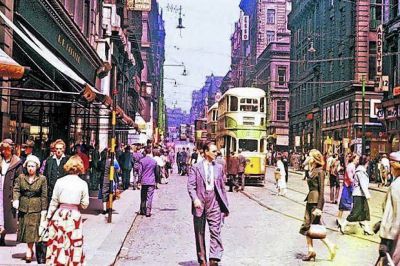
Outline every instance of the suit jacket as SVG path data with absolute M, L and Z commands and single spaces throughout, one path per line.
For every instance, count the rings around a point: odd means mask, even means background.
M 36 176 L 33 183 L 29 185 L 28 179 L 29 179 L 28 175 L 22 174 L 15 180 L 13 199 L 15 200 L 19 200 L 19 206 L 18 210 L 25 213 L 35 213 L 40 212 L 47 209 L 48 205 L 47 190 L 47 181 L 45 176 L 41 175 Z
M 23 173 L 23 168 L 20 160 L 18 156 L 13 155 L 7 172 L 4 179 L 3 188 L 3 210 L 0 211 L 4 211 L 4 216 L 5 228 L 8 233 L 12 233 L 16 232 L 17 228 L 17 222 L 16 217 L 13 217 L 13 209 L 12 205 L 13 195 L 13 188 L 15 180 L 19 175 Z M 0 172 L 1 170 L 1 163 L 4 158 L 0 157 Z M 1 196 L 0 199 L 1 201 Z
M 187 188 L 188 188 L 188 193 L 192 200 L 192 214 L 197 217 L 201 217 L 203 215 L 205 203 L 206 181 L 206 176 L 203 162 L 196 163 L 198 164 L 193 165 L 189 172 Z M 214 169 L 214 189 L 217 199 L 220 204 L 221 212 L 225 213 L 229 213 L 227 196 L 226 195 L 224 180 L 224 173 L 221 165 L 216 163 L 213 165 Z M 195 208 L 193 203 L 195 199 L 200 199 L 202 206 L 201 208 Z
M 227 157 L 227 174 L 230 175 L 237 175 L 239 171 L 239 158 L 235 156 L 231 156 Z
M 43 175 L 47 177 L 48 191 L 49 199 L 51 199 L 54 187 L 57 180 L 61 177 L 65 176 L 64 168 L 63 167 L 70 157 L 69 156 L 65 156 L 61 161 L 59 166 L 57 166 L 56 158 L 55 160 L 52 155 L 46 161 L 45 169 L 43 173 Z
M 142 184 L 143 185 L 156 185 L 156 174 L 157 162 L 153 158 L 149 156 L 146 156 L 140 160 L 139 169 L 139 174 L 138 183 Z
M 317 208 L 321 210 L 323 209 L 324 201 L 324 183 L 325 173 L 322 168 L 322 167 L 314 169 L 309 173 L 310 177 L 307 181 L 309 189 L 309 192 L 305 200 L 308 203 L 317 203 Z

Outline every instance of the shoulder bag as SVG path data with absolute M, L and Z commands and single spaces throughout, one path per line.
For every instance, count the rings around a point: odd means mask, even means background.
M 311 223 L 310 228 L 307 232 L 307 236 L 313 239 L 325 239 L 327 234 L 327 231 L 325 225 L 321 224 L 312 224 Z M 314 221 L 317 217 L 315 217 Z M 321 220 L 321 217 L 320 218 Z

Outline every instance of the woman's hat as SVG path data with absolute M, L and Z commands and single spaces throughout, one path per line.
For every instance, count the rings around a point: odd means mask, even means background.
M 14 146 L 14 142 L 10 139 L 4 139 L 0 144 L 0 148 L 5 147 L 11 146 L 12 147 Z
M 28 155 L 23 165 L 23 167 L 27 168 L 26 167 L 28 162 L 33 162 L 37 164 L 37 167 L 41 166 L 40 165 L 40 161 L 38 157 L 34 155 Z
M 398 152 L 394 152 L 390 153 L 389 158 L 390 160 L 396 162 L 400 162 L 400 151 L 396 151 Z

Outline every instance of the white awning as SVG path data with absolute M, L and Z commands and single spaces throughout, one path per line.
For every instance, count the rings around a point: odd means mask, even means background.
M 36 52 L 43 57 L 46 61 L 63 74 L 67 76 L 79 84 L 83 86 L 90 86 L 93 90 L 98 91 L 89 84 L 83 80 L 80 76 L 53 53 L 41 42 L 27 29 L 22 25 L 20 25 L 25 32 L 25 33 L 11 21 L 0 11 L 0 16 L 11 29 L 32 48 Z

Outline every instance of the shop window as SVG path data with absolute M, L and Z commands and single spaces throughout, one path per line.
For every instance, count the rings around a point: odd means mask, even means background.
M 370 41 L 369 44 L 369 70 L 368 74 L 369 80 L 373 80 L 375 78 L 376 74 L 376 51 L 377 53 L 376 46 L 376 42 L 372 41 Z

